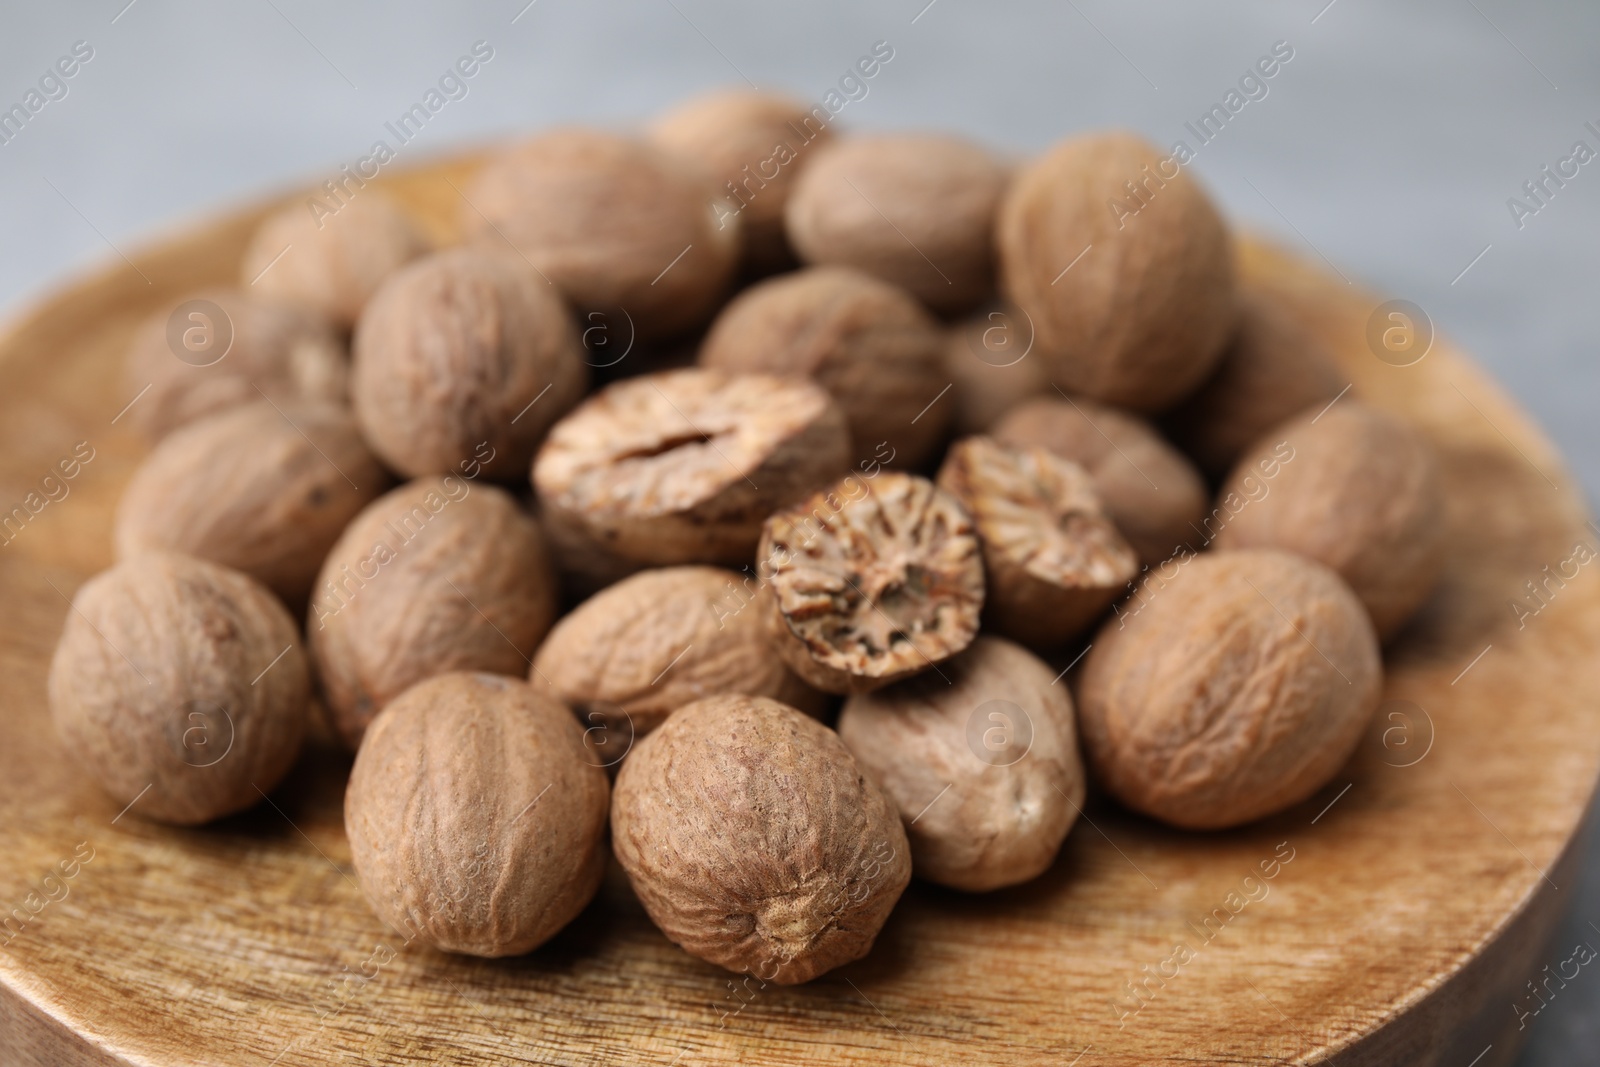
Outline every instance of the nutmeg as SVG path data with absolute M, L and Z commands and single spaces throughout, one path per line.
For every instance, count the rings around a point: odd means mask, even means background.
M 953 405 L 953 430 L 962 435 L 988 432 L 1006 412 L 1038 394 L 1052 394 L 1048 362 L 1033 351 L 1033 331 L 1025 316 L 1007 305 L 992 305 L 946 329 L 944 372 L 952 386 L 947 398 Z
M 866 776 L 835 733 L 799 711 L 761 697 L 719 696 L 688 704 L 637 746 L 618 774 L 611 820 L 616 855 L 650 917 L 666 936 L 695 957 L 781 985 L 802 982 L 866 955 L 909 879 L 911 866 L 905 834 L 893 804 Z
M 1078 755 L 1073 707 L 1067 687 L 1049 666 L 1019 646 L 997 637 L 980 636 L 967 650 L 944 664 L 944 679 L 929 672 L 874 692 L 849 697 L 839 719 L 838 734 L 871 779 L 881 786 L 899 810 L 908 835 L 915 875 L 937 883 L 966 891 L 985 891 L 1026 882 L 1047 870 L 1081 810 L 1085 795 L 1084 772 Z
M 641 141 L 599 131 L 568 129 L 549 132 L 510 149 L 486 165 L 468 189 L 462 217 L 469 237 L 490 244 L 508 242 L 558 288 L 580 312 L 623 313 L 642 340 L 654 340 L 684 332 L 708 320 L 730 283 L 739 255 L 739 224 L 710 177 L 670 153 Z
M 1182 555 L 1145 579 L 1132 599 L 1098 633 L 1086 659 L 1077 697 L 1087 756 L 1098 781 L 1127 806 L 1178 827 L 1216 829 L 1247 823 L 1305 800 L 1323 786 L 1355 750 L 1380 696 L 1382 670 L 1377 640 L 1361 603 L 1338 576 L 1320 564 L 1285 552 L 1252 550 Z
M 715 321 L 702 344 L 700 365 L 726 372 L 808 376 L 826 389 L 845 411 L 856 447 L 865 455 L 884 440 L 895 465 L 914 468 L 931 458 L 942 440 L 953 409 L 948 397 L 941 397 L 949 383 L 942 370 L 945 339 L 935 320 L 904 291 L 851 268 L 819 267 L 786 274 L 752 286 L 733 300 Z
M 1218 505 L 1207 525 L 1217 548 L 1276 548 L 1298 553 L 1334 569 L 1353 589 L 1370 614 L 1380 638 L 1391 638 L 1433 591 L 1444 565 L 1444 499 L 1437 459 L 1432 446 L 1417 430 L 1371 407 L 1348 398 L 1324 410 L 1310 410 L 1273 429 L 1242 456 L 1218 495 Z
M 1178 163 L 1135 135 L 1112 133 L 1071 138 L 1020 170 L 1000 208 L 997 236 L 1003 292 L 1035 323 L 1041 352 L 1053 361 L 1054 379 L 1070 392 L 1145 412 L 1167 409 L 1200 384 L 1215 367 L 1235 327 L 1234 271 L 1230 241 L 1223 221 L 1201 187 Z
M 398 487 L 367 506 L 345 530 L 322 564 L 310 607 L 306 632 L 329 712 L 338 733 L 353 751 L 373 717 L 404 689 L 425 678 L 454 671 L 478 671 L 521 676 L 527 669 L 530 655 L 549 630 L 556 613 L 557 583 L 537 523 L 503 490 L 454 475 L 420 479 Z
M 786 224 L 792 244 L 806 263 L 854 267 L 906 290 L 937 312 L 951 314 L 968 310 L 994 293 L 994 234 L 996 214 L 1009 177 L 1008 168 L 983 148 L 961 137 L 932 134 L 846 137 L 820 150 L 797 181 L 786 210 Z
M 346 329 L 354 325 L 367 301 L 390 274 L 427 251 L 431 243 L 398 202 L 380 190 L 361 187 L 352 189 L 346 184 L 343 195 L 329 195 L 320 190 L 284 206 L 262 222 L 245 253 L 240 267 L 240 284 L 263 295 L 312 307 Z
M 324 556 L 356 513 L 388 487 L 390 477 L 367 448 L 348 410 L 328 404 L 278 404 L 262 401 L 235 407 L 184 426 L 160 442 L 131 476 L 117 509 L 113 536 L 119 560 L 152 550 L 179 551 L 239 569 L 267 585 L 295 609 L 303 605 Z
M 132 557 L 87 581 L 75 596 L 49 669 L 49 696 L 52 718 L 72 761 L 121 805 L 128 805 L 140 816 L 183 825 L 202 823 L 252 807 L 285 776 L 298 754 L 305 731 L 309 681 L 306 663 L 292 619 L 266 588 L 238 571 L 178 554 L 152 553 Z
M 546 941 L 580 913 L 597 891 L 606 865 L 604 838 L 610 788 L 605 773 L 586 759 L 581 729 L 568 711 L 519 680 L 490 674 L 452 673 L 428 679 L 405 691 L 374 721 L 356 757 L 345 797 L 345 826 L 357 878 L 379 918 L 418 942 L 447 951 L 492 958 L 526 953 Z
M 424 258 L 388 279 L 365 310 L 355 337 L 352 391 L 356 416 L 371 447 L 393 468 L 411 476 L 451 473 L 484 450 L 496 457 L 484 472 L 497 481 L 519 481 L 549 427 L 583 397 L 589 379 L 577 333 L 560 298 L 519 256 L 502 248 L 457 248 Z
M 1209 508 L 1208 491 L 1198 471 L 1149 424 L 1136 416 L 1081 398 L 1042 398 L 1027 400 L 1004 415 L 990 432 L 999 443 L 1014 447 L 1042 447 L 1083 467 L 1090 475 L 1101 499 L 1120 531 L 1145 563 L 1153 565 L 1170 558 L 1181 546 L 1202 544 L 1206 535 L 1199 527 Z

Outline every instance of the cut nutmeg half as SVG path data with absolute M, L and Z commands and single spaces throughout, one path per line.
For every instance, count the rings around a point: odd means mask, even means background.
M 1000 633 L 1035 647 L 1056 646 L 1079 634 L 1100 615 L 1139 572 L 1139 559 L 1108 517 L 1086 470 L 1041 448 L 1010 449 L 982 436 L 963 439 L 951 448 L 937 478 L 939 486 L 955 495 L 973 516 L 987 572 L 986 623 Z
M 971 516 L 958 500 L 923 477 L 886 471 L 871 481 L 853 476 L 766 520 L 758 556 L 758 571 L 770 577 L 764 596 L 769 629 L 777 651 L 800 677 L 819 689 L 838 694 L 869 691 L 933 666 L 968 647 L 976 634 L 984 598 L 983 560 Z

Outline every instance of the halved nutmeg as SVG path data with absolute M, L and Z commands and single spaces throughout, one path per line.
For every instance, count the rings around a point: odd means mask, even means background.
M 938 485 L 956 496 L 972 514 L 982 547 L 987 576 L 986 622 L 997 631 L 1029 645 L 1046 648 L 1067 641 L 1092 623 L 1139 572 L 1139 559 L 1106 514 L 1088 473 L 1076 463 L 1059 458 L 1041 447 L 1009 449 L 979 435 L 955 443 L 938 473 Z
M 851 476 L 766 520 L 758 556 L 758 571 L 769 581 L 763 595 L 774 647 L 797 675 L 815 687 L 831 693 L 867 692 L 935 665 L 965 649 L 977 633 L 984 596 L 983 560 L 971 517 L 958 500 L 923 477 L 885 471 L 872 480 Z
M 599 392 L 554 426 L 533 465 L 533 482 L 563 568 L 606 580 L 651 564 L 749 562 L 767 515 L 837 477 L 849 464 L 849 438 L 843 413 L 822 388 L 804 380 L 688 369 L 622 380 Z

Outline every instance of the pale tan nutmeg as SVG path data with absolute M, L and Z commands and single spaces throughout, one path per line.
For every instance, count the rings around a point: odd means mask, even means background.
M 980 636 L 967 650 L 942 666 L 943 678 L 929 672 L 873 693 L 849 697 L 839 718 L 838 734 L 871 779 L 881 786 L 900 811 L 909 839 L 915 875 L 955 889 L 978 892 L 1026 882 L 1048 869 L 1085 802 L 1085 778 L 1077 747 L 1073 705 L 1065 683 L 1056 683 L 1055 671 L 1027 650 L 998 637 Z
M 1242 453 L 1275 426 L 1309 408 L 1321 408 L 1337 398 L 1350 383 L 1341 375 L 1333 352 L 1319 336 L 1300 323 L 1268 293 L 1245 284 L 1239 293 L 1240 319 L 1237 333 L 1213 375 L 1163 421 L 1166 429 L 1203 470 L 1217 479 L 1225 475 Z
M 548 940 L 582 911 L 597 891 L 606 867 L 605 832 L 610 790 L 605 772 L 587 760 L 580 726 L 567 709 L 534 691 L 522 680 L 480 673 L 450 673 L 426 680 L 405 691 L 374 721 L 356 757 L 345 796 L 345 826 L 357 878 L 381 920 L 418 942 L 447 951 L 491 958 L 526 953 Z
M 199 824 L 252 807 L 283 778 L 296 759 L 307 726 L 308 667 L 291 617 L 266 588 L 238 571 L 182 555 L 155 552 L 130 558 L 91 579 L 76 593 L 49 670 L 49 701 L 55 725 L 73 765 L 136 815 L 182 825 Z
M 1389 415 L 1348 398 L 1323 411 L 1312 409 L 1273 429 L 1241 457 L 1221 491 L 1207 530 L 1214 530 L 1217 548 L 1275 548 L 1295 552 L 1333 568 L 1350 586 L 1367 609 L 1381 639 L 1391 638 L 1431 594 L 1443 569 L 1445 538 L 1443 489 L 1435 449 L 1417 430 Z
M 571 707 L 588 726 L 603 763 L 620 761 L 630 743 L 652 731 L 676 709 L 703 697 L 732 694 L 767 697 L 816 715 L 824 711 L 825 697 L 799 680 L 771 650 L 755 599 L 757 577 L 715 567 L 681 566 L 647 570 L 613 584 L 582 603 L 555 625 L 534 659 L 529 681 Z
M 768 273 L 791 266 L 795 259 L 784 230 L 784 210 L 797 176 L 821 146 L 831 142 L 832 131 L 798 100 L 753 90 L 724 88 L 682 102 L 658 118 L 647 131 L 651 141 L 710 174 L 726 204 L 718 211 L 739 215 L 745 266 L 756 273 Z
M 233 408 L 190 424 L 165 437 L 134 472 L 117 507 L 113 534 L 119 560 L 152 550 L 179 551 L 239 569 L 267 585 L 296 610 L 304 604 L 322 560 L 353 516 L 388 487 L 391 478 L 365 445 L 347 409 L 327 404 L 276 404 L 262 401 Z
M 952 388 L 946 398 L 954 406 L 953 429 L 963 435 L 988 432 L 1006 412 L 1038 394 L 1052 394 L 1048 362 L 1032 351 L 1034 333 L 1023 315 L 1005 305 L 993 305 L 947 328 L 944 369 Z
M 786 224 L 791 243 L 806 263 L 854 267 L 904 289 L 941 315 L 965 312 L 992 295 L 995 287 L 994 236 L 996 214 L 1009 177 L 1009 168 L 982 147 L 961 137 L 937 134 L 895 134 L 844 138 L 818 151 L 795 185 L 786 210 Z
M 148 438 L 157 439 L 181 425 L 229 408 L 269 397 L 279 402 L 345 402 L 348 392 L 348 360 L 344 344 L 328 321 L 315 310 L 230 289 L 196 291 L 173 308 L 156 311 L 138 327 L 125 356 L 125 378 L 130 394 L 141 394 L 128 410 L 128 419 Z
M 420 479 L 395 489 L 366 507 L 348 526 L 323 563 L 310 605 L 306 631 L 328 710 L 339 735 L 353 751 L 374 716 L 399 693 L 424 678 L 455 671 L 480 671 L 522 676 L 534 649 L 548 632 L 557 612 L 557 582 L 537 523 L 503 490 L 452 475 Z
M 313 307 L 347 330 L 355 324 L 366 302 L 390 274 L 428 250 L 430 242 L 397 201 L 380 190 L 348 187 L 345 196 L 334 198 L 317 189 L 265 218 L 245 252 L 240 271 L 240 284 L 268 296 Z
M 644 566 L 695 562 L 747 564 L 768 514 L 833 479 L 849 467 L 849 438 L 842 413 L 822 389 L 804 380 L 688 369 L 622 379 L 591 397 L 554 427 L 533 465 L 532 480 L 562 568 L 611 580 Z
M 1225 225 L 1204 191 L 1188 173 L 1141 138 L 1125 133 L 1109 133 L 1066 140 L 1020 171 L 1001 206 L 997 234 L 1003 293 L 1033 319 L 1041 351 L 1053 361 L 1055 379 L 1070 392 L 1145 412 L 1167 409 L 1200 384 L 1216 365 L 1236 323 L 1232 251 Z
M 1135 596 L 1099 632 L 1086 659 L 1078 692 L 1080 722 L 1089 761 L 1097 781 L 1128 807 L 1179 827 L 1215 830 L 1250 822 L 1307 799 L 1328 782 L 1355 750 L 1381 694 L 1382 668 L 1376 636 L 1360 602 L 1336 574 L 1319 564 L 1284 551 L 1250 550 L 1184 556 L 1169 562 L 1142 582 Z
M 616 855 L 650 917 L 666 936 L 692 955 L 734 971 L 781 984 L 800 983 L 866 955 L 909 880 L 911 865 L 906 837 L 892 802 L 868 779 L 835 733 L 797 710 L 761 697 L 719 696 L 688 704 L 637 746 L 618 774 L 611 820 Z
M 738 215 L 732 215 L 713 179 L 673 154 L 642 141 L 601 131 L 565 129 L 549 132 L 511 148 L 485 166 L 467 191 L 462 217 L 468 237 L 492 244 L 508 242 L 558 288 L 581 313 L 623 314 L 641 340 L 655 340 L 685 332 L 709 319 L 731 282 L 740 252 Z
M 1142 418 L 1081 398 L 1042 397 L 1026 401 L 1005 414 L 990 432 L 998 442 L 1013 447 L 1042 447 L 1083 467 L 1091 476 L 1094 487 L 1119 530 L 1146 564 L 1153 565 L 1169 559 L 1181 546 L 1200 546 L 1209 535 L 1199 527 L 1209 508 L 1208 489 L 1196 468 Z
M 983 550 L 986 576 L 985 626 L 1035 648 L 1052 649 L 1075 637 L 1096 620 L 1126 588 L 1139 571 L 1139 560 L 1105 511 L 1085 469 L 1042 448 L 1010 449 L 982 436 L 963 439 L 950 448 L 936 483 L 959 499 L 971 515 Z
M 971 516 L 956 497 L 918 476 L 885 471 L 872 480 L 851 475 L 835 485 L 771 516 L 765 524 L 757 557 L 757 572 L 768 581 L 759 598 L 774 649 L 803 680 L 823 691 L 838 694 L 869 691 L 932 667 L 965 649 L 976 636 L 985 593 L 983 559 Z
M 953 413 L 949 398 L 939 398 L 949 383 L 943 372 L 945 337 L 936 321 L 906 292 L 850 267 L 816 267 L 782 275 L 746 289 L 717 317 L 703 343 L 699 359 L 702 366 L 728 372 L 808 376 L 826 389 L 844 409 L 860 459 L 876 454 L 878 442 L 887 441 L 895 465 L 913 469 L 934 456 Z
M 503 483 L 520 480 L 549 427 L 581 400 L 589 379 L 577 333 L 562 299 L 521 257 L 505 249 L 469 247 L 449 250 L 424 258 L 388 279 L 364 311 L 355 337 L 352 391 L 356 416 L 369 443 L 392 468 L 412 477 L 456 472 L 475 458 L 484 462 L 484 475 Z

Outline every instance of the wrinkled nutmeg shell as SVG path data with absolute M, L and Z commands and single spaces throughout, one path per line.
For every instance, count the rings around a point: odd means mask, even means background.
M 906 825 L 915 875 L 960 890 L 985 891 L 1026 882 L 1047 870 L 1080 812 L 1085 796 L 1084 771 L 1078 755 L 1072 702 L 1066 684 L 1055 684 L 1055 672 L 1030 652 L 1001 638 L 980 636 L 965 652 L 944 664 L 945 679 L 926 673 L 872 693 L 849 697 L 839 718 L 839 735 L 864 769 L 896 805 Z
M 911 865 L 905 834 L 894 806 L 866 776 L 835 733 L 797 710 L 760 697 L 720 696 L 689 704 L 638 745 L 618 775 L 611 821 L 616 854 L 647 912 L 667 937 L 698 958 L 781 985 L 802 982 L 866 955 L 908 881 Z
M 411 481 L 373 502 L 354 519 L 324 561 L 310 605 L 307 634 L 329 712 L 341 738 L 354 751 L 372 718 L 394 697 L 419 680 L 454 671 L 479 671 L 521 676 L 527 669 L 527 657 L 548 631 L 557 611 L 557 583 L 537 524 L 505 491 L 452 476 Z
M 1090 475 L 1103 504 L 1120 531 L 1144 562 L 1153 566 L 1171 557 L 1182 546 L 1199 544 L 1204 536 L 1197 527 L 1209 509 L 1208 489 L 1196 468 L 1141 418 L 1082 398 L 1065 399 L 1042 397 L 1024 402 L 1006 414 L 990 432 L 998 442 L 1013 447 L 1042 447 L 1083 467 Z
M 765 522 L 757 559 L 757 574 L 770 575 L 760 597 L 773 648 L 803 680 L 825 692 L 840 694 L 869 691 L 936 665 L 966 648 L 977 634 L 985 590 L 982 555 L 970 515 L 955 497 L 922 477 L 884 471 L 873 481 L 852 475 L 792 507 L 775 513 Z
M 475 459 L 484 462 L 484 474 L 498 481 L 519 481 L 549 427 L 582 398 L 589 380 L 577 334 L 561 298 L 519 257 L 504 249 L 470 248 L 452 249 L 418 261 L 387 280 L 364 311 L 355 339 L 352 391 L 356 416 L 368 441 L 391 467 L 413 477 L 457 472 Z
M 1276 548 L 1301 554 L 1336 570 L 1365 605 L 1381 639 L 1393 636 L 1432 592 L 1444 565 L 1444 497 L 1437 459 L 1431 444 L 1413 427 L 1348 397 L 1324 411 L 1310 410 L 1272 430 L 1242 456 L 1218 496 L 1218 505 L 1208 523 L 1218 548 Z
M 114 540 L 119 560 L 151 550 L 178 551 L 239 569 L 267 585 L 294 608 L 304 604 L 322 560 L 352 517 L 387 488 L 391 478 L 368 449 L 347 409 L 323 404 L 276 405 L 263 401 L 233 408 L 183 427 L 158 444 L 130 479 L 116 513 Z
M 1135 595 L 1102 627 L 1086 659 L 1077 699 L 1086 751 L 1097 780 L 1127 806 L 1181 828 L 1220 829 L 1256 820 L 1311 797 L 1353 753 L 1381 694 L 1382 669 L 1376 636 L 1359 600 L 1336 574 L 1319 564 L 1282 551 L 1248 550 L 1177 557 L 1146 578 Z
M 880 441 L 888 441 L 894 465 L 913 468 L 931 458 L 942 441 L 953 410 L 947 398 L 935 403 L 949 382 L 942 372 L 945 338 L 936 321 L 908 293 L 857 270 L 839 267 L 815 267 L 783 275 L 750 287 L 734 299 L 715 320 L 700 350 L 700 365 L 722 371 L 809 377 L 827 390 L 844 410 L 860 458 Z
M 49 698 L 55 726 L 74 763 L 88 773 L 119 805 L 135 805 L 139 816 L 182 825 L 199 824 L 252 807 L 285 776 L 299 752 L 306 726 L 309 683 L 307 666 L 292 618 L 266 588 L 238 571 L 175 553 L 151 553 L 130 558 L 89 580 L 75 595 L 50 667 Z
M 1080 466 L 1040 448 L 1009 449 L 985 437 L 971 437 L 953 444 L 939 473 L 938 485 L 958 498 L 971 515 L 983 550 L 986 573 L 985 623 L 1000 633 L 1037 648 L 1053 648 L 1078 635 L 1098 618 L 1138 573 L 1140 560 L 1105 513 L 1089 475 Z
M 583 910 L 599 887 L 606 866 L 605 833 L 610 788 L 605 773 L 587 760 L 579 725 L 567 709 L 537 693 L 523 681 L 491 674 L 451 673 L 426 680 L 404 692 L 374 721 L 357 755 L 345 797 L 345 824 L 357 877 L 376 914 L 391 926 L 435 948 L 486 958 L 527 953 L 550 938 Z
M 1200 384 L 1215 366 L 1236 325 L 1232 250 L 1224 222 L 1197 181 L 1144 140 L 1122 132 L 1069 138 L 1020 171 L 1001 206 L 997 235 L 1003 292 L 1034 321 L 1042 353 L 1053 361 L 1055 379 L 1070 392 L 1148 413 L 1168 408 Z M 1140 189 L 1137 200 L 1124 184 L 1130 182 Z
M 795 187 L 786 209 L 787 229 L 795 249 L 807 263 L 854 267 L 904 289 L 940 314 L 965 312 L 994 293 L 994 234 L 996 214 L 1009 177 L 1009 169 L 982 147 L 957 136 L 924 134 L 861 136 L 840 140 L 817 152 Z

